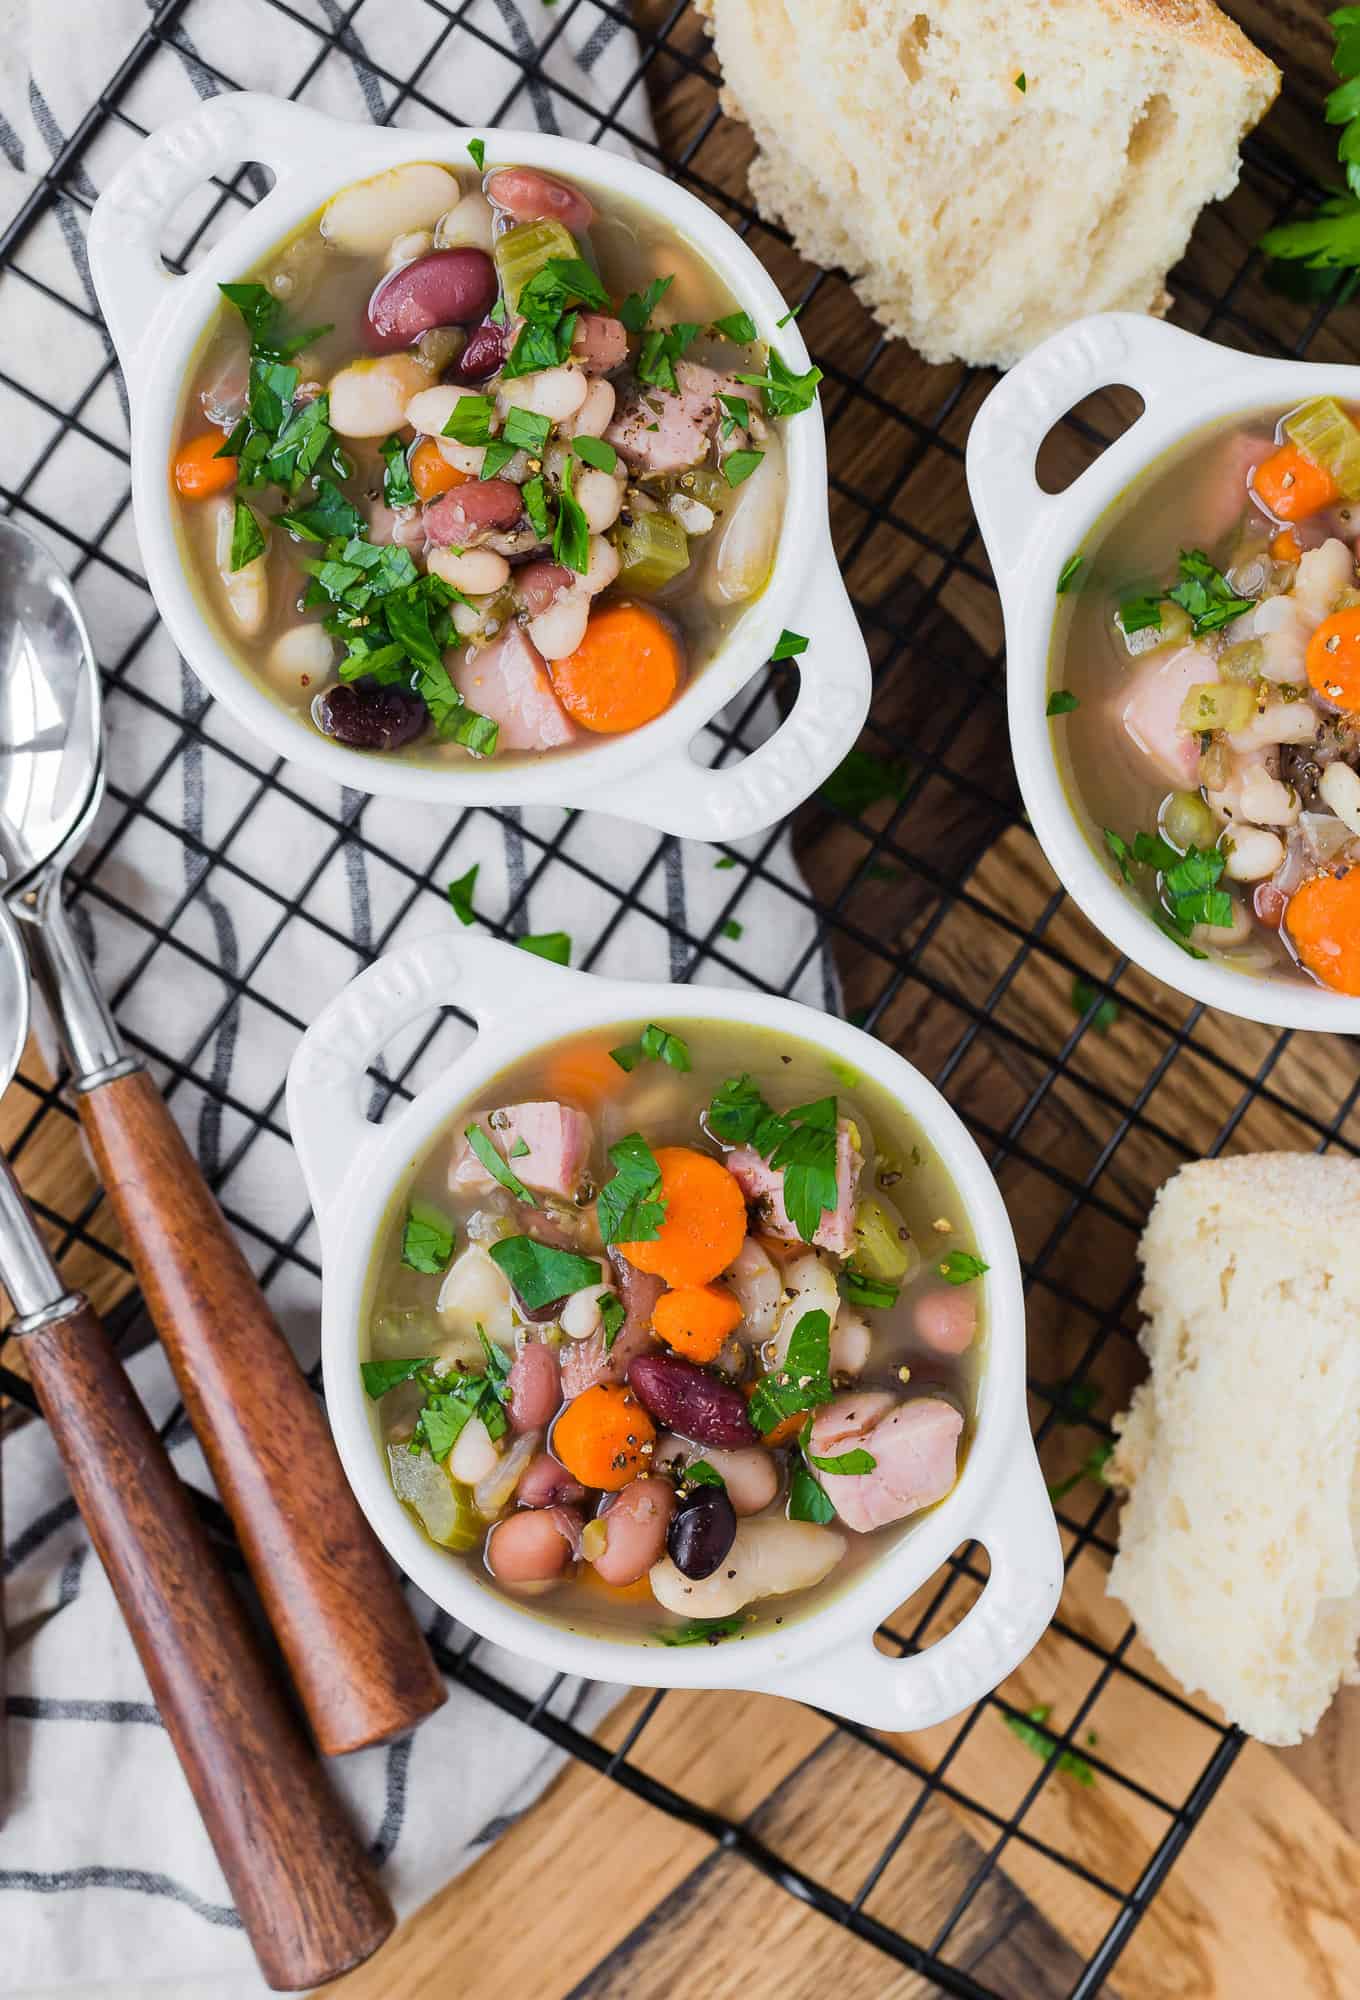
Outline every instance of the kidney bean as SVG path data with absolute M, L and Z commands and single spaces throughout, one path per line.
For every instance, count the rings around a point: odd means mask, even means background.
M 608 1534 L 605 1549 L 594 1560 L 594 1568 L 604 1582 L 621 1587 L 639 1581 L 662 1556 L 667 1546 L 667 1531 L 675 1507 L 675 1492 L 666 1478 L 639 1477 L 623 1488 L 612 1501 L 602 1517 Z
M 510 1392 L 510 1421 L 513 1431 L 522 1432 L 545 1428 L 557 1410 L 561 1399 L 559 1365 L 554 1350 L 540 1341 L 527 1341 L 519 1351 L 509 1373 L 508 1384 Z
M 319 729 L 347 747 L 384 751 L 400 748 L 416 740 L 425 731 L 430 714 L 422 698 L 413 691 L 399 685 L 379 686 L 359 681 L 340 684 L 324 692 L 314 705 L 314 715 Z
M 532 616 L 537 616 L 549 609 L 560 594 L 570 589 L 574 582 L 574 574 L 563 565 L 547 560 L 538 560 L 524 565 L 514 572 L 513 587 L 518 598 Z
M 538 1509 L 566 1503 L 578 1503 L 585 1498 L 585 1489 L 562 1464 L 547 1451 L 542 1451 L 532 1459 L 519 1480 L 515 1496 L 520 1506 Z
M 580 1515 L 571 1508 L 556 1506 L 547 1509 L 526 1511 L 510 1516 L 493 1527 L 485 1546 L 485 1561 L 490 1572 L 504 1584 L 525 1584 L 554 1580 L 564 1571 L 579 1547 L 582 1524 Z
M 466 386 L 478 383 L 497 372 L 505 361 L 510 345 L 510 328 L 485 319 L 470 335 L 463 351 L 450 371 L 450 379 L 459 385 Z
M 366 312 L 366 344 L 371 352 L 383 353 L 412 346 L 424 332 L 436 327 L 479 323 L 495 303 L 498 282 L 492 259 L 481 249 L 464 247 L 433 251 L 395 269 L 379 283 L 369 300 Z
M 463 548 L 473 545 L 487 533 L 513 526 L 524 512 L 521 489 L 508 479 L 494 479 L 471 481 L 444 494 L 426 506 L 423 519 L 427 538 L 432 543 Z
M 667 1552 L 680 1573 L 694 1582 L 712 1574 L 728 1555 L 736 1535 L 737 1519 L 731 1500 L 723 1488 L 703 1485 L 680 1502 L 671 1520 L 666 1541 Z
M 581 364 L 588 375 L 603 375 L 622 365 L 627 357 L 627 332 L 622 322 L 613 316 L 597 313 L 581 313 L 572 341 L 572 354 Z
M 925 1292 L 915 1303 L 913 1318 L 915 1331 L 925 1344 L 940 1354 L 960 1354 L 971 1344 L 977 1329 L 977 1308 L 975 1299 L 963 1288 Z
M 532 222 L 547 219 L 557 220 L 573 233 L 587 230 L 594 220 L 595 210 L 586 196 L 572 186 L 532 168 L 516 167 L 499 170 L 487 180 L 485 191 L 492 203 L 510 214 L 518 222 Z
M 749 1420 L 745 1400 L 736 1388 L 707 1373 L 704 1369 L 675 1355 L 643 1354 L 632 1360 L 627 1377 L 645 1408 L 662 1426 L 701 1443 L 728 1449 L 741 1449 L 757 1442 L 757 1436 Z

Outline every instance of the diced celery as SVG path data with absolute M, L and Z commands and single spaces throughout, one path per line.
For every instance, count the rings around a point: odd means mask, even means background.
M 1192 685 L 1184 699 L 1179 714 L 1179 727 L 1188 732 L 1236 731 L 1245 728 L 1256 712 L 1256 700 L 1252 688 L 1241 683 L 1212 682 Z
M 426 1449 L 413 1454 L 404 1442 L 387 1446 L 392 1483 L 398 1497 L 415 1511 L 431 1540 L 458 1553 L 477 1547 L 485 1527 L 474 1507 L 470 1491 L 452 1478 L 445 1466 L 438 1464 Z
M 1265 649 L 1262 640 L 1252 639 L 1226 648 L 1218 657 L 1218 669 L 1223 680 L 1234 683 L 1254 683 L 1262 677 L 1264 669 Z
M 684 472 L 675 480 L 675 490 L 702 503 L 718 514 L 722 513 L 732 494 L 732 490 L 720 473 L 710 468 L 701 466 Z
M 622 588 L 646 591 L 658 590 L 687 568 L 690 560 L 688 538 L 678 521 L 666 511 L 636 513 L 618 531 L 616 545 L 620 560 L 619 584 Z
M 1330 473 L 1346 500 L 1360 499 L 1360 429 L 1333 397 L 1322 397 L 1306 403 L 1285 418 L 1283 427 L 1287 437 L 1305 456 Z
M 544 265 L 554 259 L 576 259 L 580 253 L 574 238 L 559 222 L 548 220 L 512 227 L 495 240 L 494 257 L 503 292 L 513 310 L 524 288 Z
M 890 1283 L 899 1283 L 907 1276 L 913 1261 L 914 1247 L 901 1215 L 873 1196 L 860 1201 L 855 1211 L 853 1260 L 856 1268 L 871 1278 Z

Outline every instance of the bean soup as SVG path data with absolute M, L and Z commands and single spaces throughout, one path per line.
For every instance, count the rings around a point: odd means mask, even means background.
M 880 1555 L 906 1524 L 952 1491 L 975 1421 L 983 1265 L 955 1188 L 921 1133 L 885 1092 L 804 1042 L 762 1030 L 706 1021 L 626 1024 L 566 1040 L 518 1063 L 458 1116 L 420 1163 L 383 1226 L 364 1305 L 364 1381 L 394 1488 L 429 1538 L 507 1593 L 582 1631 L 648 1644 L 716 1643 L 783 1622 Z
M 642 726 L 667 710 L 761 592 L 773 567 L 784 509 L 783 421 L 811 407 L 820 371 L 791 371 L 688 241 L 645 209 L 525 167 L 487 165 L 474 141 L 475 174 L 436 162 L 408 164 L 344 189 L 254 271 L 229 286 L 187 384 L 172 472 L 187 563 L 231 651 L 265 689 L 342 744 L 437 765 L 475 758 L 553 754 Z

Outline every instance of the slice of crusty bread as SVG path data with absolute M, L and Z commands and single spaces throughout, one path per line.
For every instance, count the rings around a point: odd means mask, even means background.
M 1265 1153 L 1188 1165 L 1160 1190 L 1142 1240 L 1144 1345 L 1152 1372 L 1116 1425 L 1120 1440 L 1105 1475 L 1113 1484 L 1130 1488 L 1108 1591 L 1126 1604 L 1151 1648 L 1187 1689 L 1206 1691 L 1243 1729 L 1269 1743 L 1295 1743 L 1315 1726 L 1342 1681 L 1356 1678 L 1360 1624 L 1360 1160 Z
M 1045 335 L 1091 310 L 1163 310 L 1166 272 L 1182 255 L 1201 207 L 1236 186 L 1239 144 L 1279 92 L 1279 72 L 1209 0 L 697 0 L 710 19 L 726 79 L 725 106 L 750 122 L 761 149 L 750 183 L 763 213 L 786 223 L 805 256 L 848 268 L 866 305 L 930 359 L 1008 365 Z

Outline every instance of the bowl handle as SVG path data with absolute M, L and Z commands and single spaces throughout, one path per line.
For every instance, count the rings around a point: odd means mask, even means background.
M 610 785 L 594 803 L 599 810 L 683 837 L 701 840 L 736 839 L 765 829 L 804 801 L 855 745 L 867 715 L 872 687 L 867 649 L 838 566 L 828 531 L 809 585 L 790 612 L 790 621 L 809 641 L 800 656 L 800 686 L 790 714 L 759 748 L 729 768 L 711 769 L 695 762 L 686 744 Z
M 436 933 L 390 951 L 355 977 L 322 1010 L 305 1033 L 290 1063 L 287 1081 L 288 1122 L 314 1211 L 321 1225 L 342 1183 L 391 1126 L 372 1123 L 361 1110 L 361 1089 L 370 1061 L 403 1029 L 436 1008 L 452 1003 L 473 1015 L 480 1029 L 484 1017 L 541 1008 L 576 977 L 520 949 L 489 939 L 471 939 Z
M 99 302 L 131 387 L 138 374 L 138 354 L 147 350 L 148 330 L 178 281 L 162 260 L 159 244 L 164 223 L 195 186 L 244 162 L 260 162 L 274 171 L 275 185 L 260 207 L 275 199 L 302 166 L 313 165 L 344 126 L 301 106 L 258 93 L 233 92 L 203 101 L 194 111 L 152 133 L 121 166 L 95 204 L 89 225 L 89 258 Z
M 999 583 L 1028 560 L 1027 551 L 1057 508 L 1066 509 L 1085 472 L 1060 494 L 1046 494 L 1034 477 L 1037 451 L 1053 425 L 1085 397 L 1104 387 L 1124 384 L 1137 390 L 1148 407 L 1171 392 L 1181 398 L 1205 374 L 1220 380 L 1234 359 L 1225 349 L 1146 315 L 1111 312 L 1082 319 L 1044 341 L 1010 369 L 988 396 L 973 424 L 966 449 L 969 493 Z
M 1017 1438 L 1012 1459 L 991 1498 L 984 1520 L 973 1532 L 989 1551 L 991 1570 L 981 1594 L 956 1627 L 921 1653 L 897 1658 L 879 1652 L 868 1637 L 859 1638 L 774 1679 L 764 1691 L 792 1697 L 876 1729 L 903 1731 L 927 1729 L 972 1705 L 996 1688 L 1032 1650 L 1054 1616 L 1063 1583 L 1062 1553 L 1052 1507 L 1031 1442 L 1026 1433 Z

